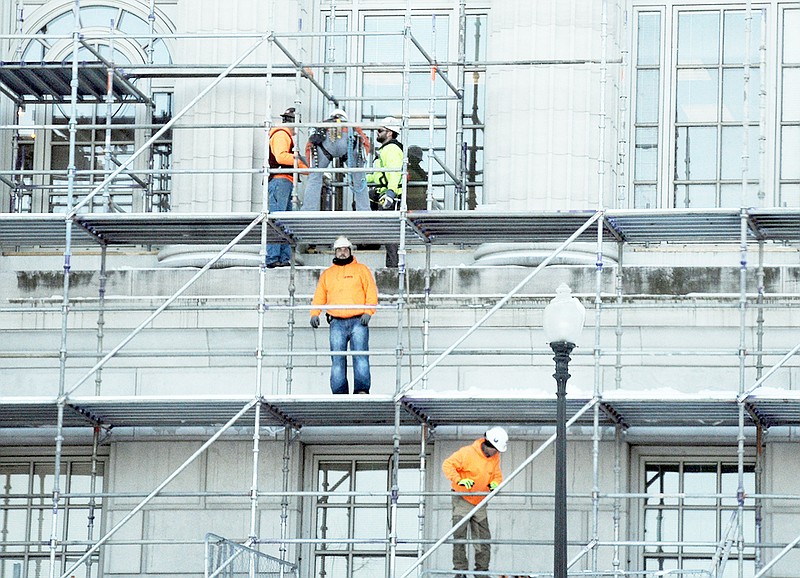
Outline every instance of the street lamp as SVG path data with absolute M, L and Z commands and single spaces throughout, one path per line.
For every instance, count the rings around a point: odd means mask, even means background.
M 572 297 L 570 288 L 563 283 L 557 288 L 555 297 L 545 308 L 543 316 L 543 326 L 546 338 L 554 353 L 555 369 L 554 377 L 557 383 L 556 448 L 554 527 L 554 578 L 567 578 L 567 509 L 566 486 L 566 383 L 569 378 L 568 367 L 571 353 L 581 334 L 584 325 L 585 309 L 578 299 Z

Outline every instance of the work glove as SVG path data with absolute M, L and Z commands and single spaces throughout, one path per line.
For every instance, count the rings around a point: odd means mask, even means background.
M 364 313 L 360 318 L 360 322 L 362 326 L 368 326 L 371 316 L 372 315 L 368 313 Z
M 493 481 L 488 484 L 488 485 L 491 491 L 495 490 L 498 486 L 499 484 L 495 481 Z
M 458 482 L 458 486 L 463 486 L 468 489 L 471 489 L 474 484 L 475 484 L 474 480 L 466 478 L 462 479 Z
M 320 319 L 318 315 L 311 316 L 310 323 L 310 324 L 312 328 L 317 329 L 320 325 Z
M 394 205 L 396 193 L 390 189 L 382 194 L 379 199 L 379 205 L 383 210 L 387 210 L 391 209 Z

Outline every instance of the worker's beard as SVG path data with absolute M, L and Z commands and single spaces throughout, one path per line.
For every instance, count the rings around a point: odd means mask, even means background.
M 354 256 L 350 255 L 348 257 L 344 258 L 338 258 L 334 257 L 333 260 L 333 264 L 341 266 L 347 265 L 353 261 L 353 257 Z

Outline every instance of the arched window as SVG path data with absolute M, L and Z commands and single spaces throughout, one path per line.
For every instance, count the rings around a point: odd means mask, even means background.
M 77 202 L 123 162 L 157 129 L 133 129 L 128 125 L 163 124 L 171 117 L 172 87 L 169 81 L 149 82 L 131 77 L 130 81 L 146 98 L 140 102 L 105 102 L 104 96 L 77 104 L 78 129 L 75 159 L 77 174 L 74 196 Z M 65 127 L 48 131 L 19 130 L 15 142 L 15 168 L 35 172 L 16 180 L 17 186 L 11 195 L 10 210 L 14 212 L 63 212 L 67 204 L 67 172 L 70 155 L 68 124 L 72 109 L 69 102 L 29 104 L 20 113 L 20 119 L 33 124 L 49 123 Z M 163 22 L 152 31 L 146 14 L 137 14 L 126 8 L 104 4 L 81 5 L 78 13 L 82 38 L 78 51 L 79 62 L 111 62 L 115 67 L 145 64 L 171 64 L 172 60 L 167 42 L 156 35 L 169 29 Z M 111 184 L 86 207 L 87 211 L 141 212 L 169 210 L 170 176 L 139 174 L 135 171 L 151 167 L 169 169 L 171 161 L 171 135 L 167 133 Z M 75 14 L 67 6 L 48 19 L 30 23 L 36 37 L 17 48 L 16 53 L 23 63 L 61 63 L 66 67 L 71 66 L 73 55 L 71 35 L 75 27 Z M 112 128 L 107 130 L 104 125 L 110 121 Z

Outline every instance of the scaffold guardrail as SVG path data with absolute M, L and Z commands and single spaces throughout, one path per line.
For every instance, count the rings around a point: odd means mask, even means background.
M 205 578 L 213 578 L 217 577 L 230 578 L 248 577 L 257 578 L 297 578 L 297 566 L 293 564 L 208 532 L 205 538 Z

